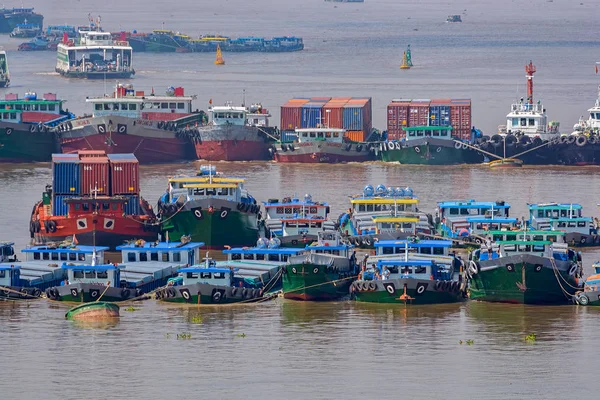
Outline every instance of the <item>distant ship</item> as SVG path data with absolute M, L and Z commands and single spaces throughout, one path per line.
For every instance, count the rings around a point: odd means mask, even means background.
M 458 22 L 462 22 L 461 16 L 459 15 L 449 15 L 447 18 L 446 22 L 450 22 L 453 23 Z
M 349 3 L 364 3 L 364 0 L 324 0 L 324 1 L 328 2 L 332 2 Z
M 44 17 L 42 15 L 33 12 L 34 8 L 22 8 L 14 8 L 10 9 L 4 8 L 0 8 L 0 33 L 10 33 L 16 28 L 18 24 L 23 24 L 27 22 L 34 25 L 43 26 L 43 21 Z

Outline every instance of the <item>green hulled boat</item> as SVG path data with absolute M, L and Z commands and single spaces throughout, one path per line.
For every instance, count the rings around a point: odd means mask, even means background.
M 349 294 L 349 288 L 357 273 L 354 253 L 351 245 L 341 243 L 339 233 L 335 232 L 319 232 L 318 241 L 311 246 L 307 246 L 304 252 L 289 258 L 289 263 L 283 267 L 282 283 L 284 298 L 288 299 L 310 301 L 333 300 L 338 299 Z
M 73 308 L 66 313 L 65 318 L 69 320 L 84 320 L 89 321 L 94 320 L 101 320 L 114 318 L 118 318 L 120 309 L 117 304 L 109 302 L 92 302 L 79 305 Z
M 566 304 L 580 288 L 577 281 L 582 273 L 581 258 L 564 244 L 548 241 L 517 240 L 513 241 L 500 241 L 475 251 L 470 255 L 471 259 L 466 271 L 470 282 L 470 299 L 484 301 L 529 304 Z
M 431 260 L 408 260 L 379 260 L 374 270 L 363 272 L 361 279 L 354 282 L 351 289 L 355 300 L 359 302 L 405 304 L 412 304 L 416 305 L 429 304 L 456 303 L 463 300 L 466 286 L 459 275 L 459 271 L 455 271 L 453 265 L 440 265 Z
M 381 159 L 385 162 L 398 162 L 402 164 L 433 165 L 450 165 L 468 163 L 482 163 L 484 158 L 483 155 L 467 143 L 451 138 L 452 127 L 448 126 L 417 126 L 403 128 L 406 132 L 406 140 L 401 142 L 397 141 L 389 141 L 381 144 Z
M 169 191 L 163 195 L 159 202 L 159 208 L 162 221 L 162 232 L 173 240 L 178 240 L 183 236 L 190 236 L 193 241 L 204 242 L 208 249 L 222 249 L 226 246 L 251 246 L 255 244 L 258 238 L 258 215 L 260 211 L 260 206 L 256 204 L 256 200 L 242 187 L 246 179 L 225 177 L 217 173 L 215 166 L 202 166 L 197 176 L 189 177 L 178 177 L 169 179 Z

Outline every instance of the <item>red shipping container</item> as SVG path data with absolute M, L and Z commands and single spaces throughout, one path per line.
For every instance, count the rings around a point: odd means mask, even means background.
M 331 97 L 312 97 L 311 99 L 310 97 L 310 102 L 321 102 L 325 103 L 330 101 L 331 99 Z
M 135 94 L 135 96 L 139 97 L 143 97 L 145 94 L 145 92 L 143 91 L 136 91 Z
M 406 132 L 403 130 L 399 128 L 393 128 L 395 129 L 390 129 L 388 130 L 387 139 L 389 141 L 398 141 L 404 139 L 406 136 Z
M 281 106 L 281 116 L 280 130 L 291 131 L 289 130 L 294 130 L 297 128 L 301 128 L 302 110 L 303 105 L 309 101 L 307 100 L 294 100 L 288 102 Z
M 109 154 L 108 158 L 110 162 L 110 195 L 122 195 L 139 194 L 140 189 L 139 184 L 139 163 L 134 154 Z
M 471 128 L 462 128 L 460 129 L 453 129 L 452 134 L 453 137 L 463 140 L 467 141 L 471 141 L 471 137 L 472 133 L 471 132 Z
M 412 127 L 419 126 L 429 126 L 429 114 L 430 100 L 414 100 L 409 104 L 408 126 Z
M 408 122 L 409 102 L 393 102 L 388 105 L 387 110 L 388 111 L 387 118 L 387 128 L 388 132 L 392 130 L 399 129 L 404 126 L 408 126 Z
M 472 127 L 471 112 L 471 101 L 467 99 L 468 100 L 459 100 L 453 99 L 450 104 L 450 123 L 454 129 L 464 129 Z
M 80 159 L 81 177 L 82 184 L 81 189 L 82 196 L 83 195 L 93 196 L 95 192 L 99 195 L 109 195 L 109 159 L 106 157 L 84 157 Z
M 104 150 L 79 150 L 77 153 L 80 159 L 84 158 L 97 157 L 106 157 L 106 154 Z
M 181 97 L 184 96 L 184 88 L 182 87 L 176 87 L 174 91 L 174 95 L 177 97 Z
M 343 115 L 344 105 L 347 103 L 344 101 L 335 101 L 333 100 L 325 104 L 322 111 L 322 118 L 324 118 L 324 124 L 331 128 L 343 128 Z

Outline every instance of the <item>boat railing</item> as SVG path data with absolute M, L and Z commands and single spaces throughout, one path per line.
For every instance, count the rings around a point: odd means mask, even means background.
M 535 112 L 542 113 L 544 110 L 543 105 L 539 103 L 536 104 L 532 103 L 516 103 L 511 105 L 511 111 L 514 112 Z

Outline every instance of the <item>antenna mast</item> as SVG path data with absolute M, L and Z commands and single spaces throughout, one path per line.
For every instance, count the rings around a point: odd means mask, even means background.
M 529 104 L 533 104 L 533 78 L 536 71 L 536 67 L 532 64 L 531 60 L 529 64 L 525 66 L 527 82 L 527 103 Z

